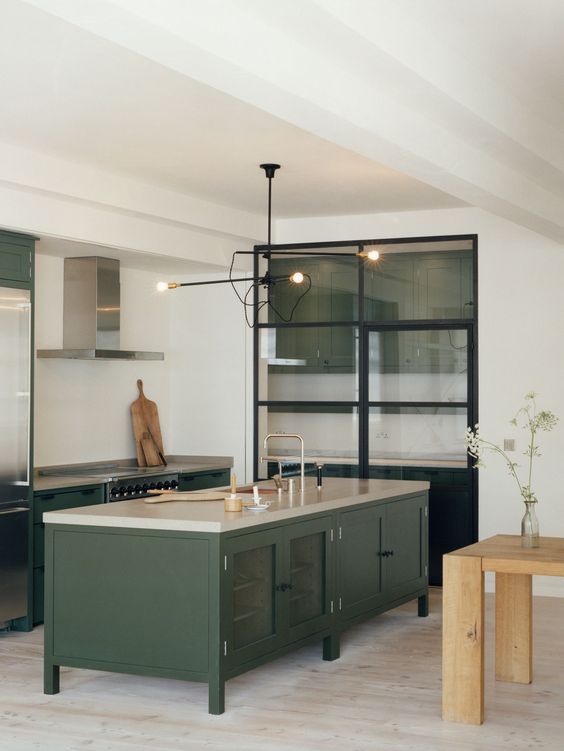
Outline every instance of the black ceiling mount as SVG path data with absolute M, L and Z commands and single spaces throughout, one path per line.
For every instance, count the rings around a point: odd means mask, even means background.
M 265 174 L 268 179 L 272 179 L 275 175 L 275 171 L 280 168 L 279 164 L 265 163 L 260 165 L 260 168 L 264 170 Z

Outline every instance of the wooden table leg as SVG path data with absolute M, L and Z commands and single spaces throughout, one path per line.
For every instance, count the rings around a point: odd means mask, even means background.
M 532 576 L 527 574 L 518 574 L 496 573 L 495 638 L 495 680 L 529 684 L 532 680 Z
M 443 720 L 472 724 L 482 724 L 484 719 L 484 578 L 480 557 L 447 554 L 443 558 Z

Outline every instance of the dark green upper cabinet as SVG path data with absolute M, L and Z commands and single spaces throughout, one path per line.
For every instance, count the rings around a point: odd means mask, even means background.
M 29 236 L 0 231 L 0 280 L 20 283 L 24 286 L 31 286 L 32 276 L 32 258 L 35 239 Z

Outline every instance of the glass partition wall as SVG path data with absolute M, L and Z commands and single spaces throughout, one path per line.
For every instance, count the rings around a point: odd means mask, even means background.
M 476 474 L 471 471 L 464 444 L 465 427 L 477 423 L 476 303 L 477 275 L 477 237 L 465 236 L 297 245 L 259 247 L 268 257 L 257 254 L 255 275 L 287 276 L 298 270 L 311 278 L 311 289 L 301 298 L 303 285 L 274 284 L 268 291 L 270 304 L 260 308 L 255 336 L 255 477 L 271 476 L 281 466 L 288 474 L 300 453 L 296 439 L 273 439 L 265 451 L 263 441 L 267 433 L 288 432 L 302 435 L 311 473 L 317 461 L 325 465 L 324 475 L 431 480 L 431 513 L 445 523 L 430 525 L 431 544 L 441 553 L 471 543 L 477 536 Z M 434 561 L 432 552 L 430 583 L 440 580 L 440 558 Z M 368 249 L 378 249 L 380 256 L 374 262 L 367 257 Z

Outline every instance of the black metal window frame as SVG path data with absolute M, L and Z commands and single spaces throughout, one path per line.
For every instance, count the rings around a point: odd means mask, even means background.
M 258 460 L 259 444 L 258 425 L 260 408 L 275 406 L 332 407 L 339 406 L 357 408 L 359 416 L 358 455 L 359 477 L 368 477 L 368 430 L 369 408 L 377 406 L 418 407 L 458 407 L 467 409 L 468 424 L 472 426 L 478 422 L 478 236 L 474 234 L 462 234 L 325 242 L 260 245 L 254 246 L 254 276 L 258 277 L 260 257 L 268 252 L 268 263 L 273 255 L 282 257 L 296 252 L 304 256 L 308 250 L 314 258 L 316 254 L 323 256 L 323 250 L 330 252 L 331 248 L 350 248 L 352 252 L 360 250 L 367 245 L 391 246 L 401 244 L 465 241 L 471 241 L 473 265 L 473 314 L 471 318 L 387 321 L 383 320 L 365 319 L 364 304 L 364 258 L 358 257 L 358 319 L 333 322 L 321 321 L 288 323 L 258 322 L 254 329 L 253 408 L 253 477 L 258 478 Z M 261 329 L 343 327 L 358 328 L 359 335 L 358 372 L 359 399 L 340 401 L 287 401 L 259 399 L 259 333 Z M 370 331 L 445 330 L 463 329 L 467 331 L 468 353 L 468 384 L 466 402 L 370 402 L 368 391 L 368 359 L 365 355 Z M 474 535 L 477 540 L 478 532 L 478 479 L 475 471 L 472 476 L 473 520 Z M 255 292 L 255 307 L 258 301 L 258 292 Z M 466 466 L 471 467 L 470 457 Z

